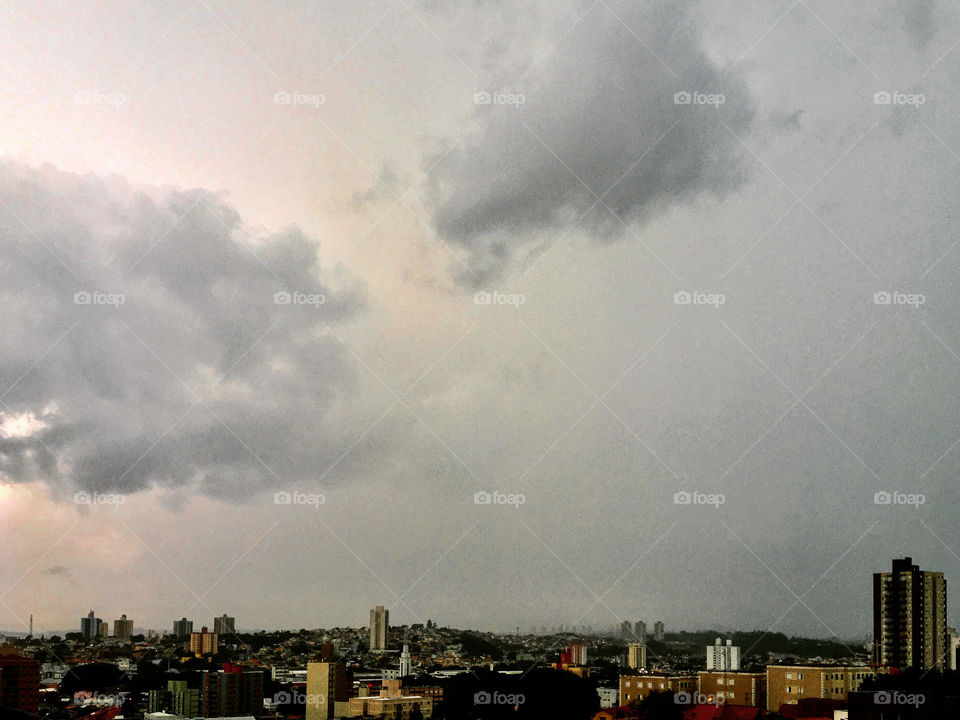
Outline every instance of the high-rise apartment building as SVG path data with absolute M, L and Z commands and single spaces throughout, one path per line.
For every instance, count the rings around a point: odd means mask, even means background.
M 627 658 L 627 666 L 633 669 L 641 669 L 646 668 L 647 663 L 646 652 L 646 645 L 642 643 L 630 643 L 628 647 Z
M 893 560 L 891 572 L 875 573 L 873 585 L 874 605 L 874 660 L 877 665 L 901 669 L 912 668 L 922 670 L 934 669 L 943 670 L 948 660 L 949 649 L 946 619 L 946 582 L 942 572 L 923 571 L 907 557 Z
M 740 647 L 732 645 L 732 640 L 728 639 L 724 645 L 722 639 L 717 637 L 714 645 L 706 647 L 706 668 L 709 672 L 711 670 L 724 671 L 737 671 L 740 667 Z
M 409 676 L 411 674 L 412 666 L 412 662 L 408 644 L 404 643 L 400 658 L 400 666 L 399 670 L 401 678 Z
M 328 720 L 334 717 L 334 706 L 336 702 L 345 702 L 349 700 L 351 690 L 345 666 L 341 663 L 310 662 L 307 666 L 306 697 L 306 720 Z
M 38 714 L 40 666 L 38 662 L 31 658 L 21 656 L 13 652 L 5 652 L 0 655 L 0 705 L 34 715 Z
M 629 621 L 625 620 L 621 622 L 620 629 L 620 635 L 621 639 L 628 639 L 632 637 L 632 627 Z
M 133 620 L 128 620 L 126 615 L 122 614 L 121 618 L 114 621 L 113 626 L 113 636 L 124 642 L 130 642 L 133 634 Z
M 387 649 L 388 643 L 389 611 L 382 606 L 378 606 L 370 611 L 369 648 L 371 652 L 382 651 Z
M 262 671 L 243 671 L 236 667 L 228 671 L 203 671 L 201 675 L 201 685 L 199 691 L 200 714 L 204 717 L 237 717 L 262 712 L 264 679 Z
M 645 644 L 647 639 L 647 626 L 645 621 L 637 621 L 634 625 L 634 637 L 637 643 Z
M 214 619 L 213 631 L 220 636 L 227 636 L 235 634 L 235 618 L 223 614 L 223 615 Z
M 179 639 L 188 639 L 193 631 L 193 622 L 184 617 L 180 620 L 175 620 L 173 624 L 173 635 Z
M 582 643 L 573 643 L 567 646 L 567 651 L 569 654 L 569 664 L 575 666 L 587 666 L 587 646 Z
M 93 640 L 102 635 L 101 630 L 102 620 L 96 617 L 94 611 L 90 610 L 89 614 L 84 618 L 81 619 L 81 634 L 85 640 Z
M 665 632 L 664 623 L 661 621 L 656 621 L 654 625 L 654 640 L 657 642 L 663 642 L 665 637 Z
M 196 655 L 217 654 L 219 647 L 218 638 L 218 634 L 209 632 L 207 627 L 203 626 L 200 632 L 192 632 L 190 636 L 189 650 Z

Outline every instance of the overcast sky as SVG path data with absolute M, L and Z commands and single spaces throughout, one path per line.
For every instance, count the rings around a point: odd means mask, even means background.
M 164 628 L 183 615 L 205 624 L 224 611 L 242 628 L 364 626 L 369 606 L 387 605 L 394 623 L 426 622 L 485 629 L 663 620 L 670 629 L 718 627 L 864 639 L 871 630 L 871 575 L 900 553 L 960 581 L 960 530 L 955 519 L 960 468 L 960 123 L 960 9 L 941 0 L 637 2 L 633 0 L 402 0 L 257 3 L 204 0 L 57 3 L 0 2 L 0 629 L 73 629 L 90 608 L 109 621 L 126 612 L 138 628 Z M 501 503 L 477 504 L 476 492 L 496 492 Z

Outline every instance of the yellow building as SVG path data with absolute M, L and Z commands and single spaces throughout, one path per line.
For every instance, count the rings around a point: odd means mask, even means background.
M 769 665 L 766 670 L 767 710 L 777 711 L 782 704 L 796 704 L 800 699 L 811 698 L 846 700 L 848 693 L 858 690 L 864 680 L 875 677 L 878 673 L 876 669 L 865 666 L 791 666 Z

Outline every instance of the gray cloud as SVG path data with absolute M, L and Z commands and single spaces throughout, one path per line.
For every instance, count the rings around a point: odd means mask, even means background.
M 273 474 L 294 479 L 318 475 L 342 450 L 339 410 L 355 391 L 356 374 L 352 359 L 324 329 L 355 316 L 364 304 L 362 288 L 350 279 L 324 273 L 318 262 L 318 244 L 294 227 L 270 236 L 254 236 L 224 199 L 204 190 L 157 192 L 138 191 L 119 180 L 75 176 L 49 169 L 28 170 L 9 163 L 0 166 L 4 182 L 18 173 L 24 175 L 3 200 L 9 211 L 0 211 L 0 271 L 4 304 L 11 310 L 0 320 L 3 343 L 0 377 L 4 418 L 31 418 L 34 429 L 0 436 L 0 472 L 11 481 L 40 479 L 83 488 L 121 488 L 130 492 L 154 484 L 197 483 L 208 493 L 236 496 L 276 482 Z M 277 291 L 317 296 L 313 304 L 275 304 Z M 89 293 L 89 304 L 78 304 L 74 293 Z
M 489 90 L 525 95 L 521 106 L 491 104 L 478 106 L 476 113 L 490 115 L 480 132 L 435 164 L 431 173 L 436 203 L 435 224 L 444 238 L 469 248 L 478 278 L 499 271 L 516 248 L 540 230 L 558 230 L 574 220 L 604 239 L 623 235 L 622 221 L 641 223 L 665 208 L 705 193 L 722 197 L 742 181 L 741 152 L 735 136 L 749 126 L 753 116 L 752 101 L 735 76 L 725 76 L 699 49 L 693 28 L 684 19 L 683 8 L 671 2 L 617 8 L 617 15 L 601 6 L 595 7 L 524 82 Z M 674 94 L 681 92 L 724 95 L 722 106 L 677 104 Z

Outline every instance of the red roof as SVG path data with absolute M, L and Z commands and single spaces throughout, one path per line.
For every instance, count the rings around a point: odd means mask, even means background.
M 684 710 L 684 720 L 758 720 L 763 717 L 763 710 L 758 707 L 735 705 L 698 704 Z

